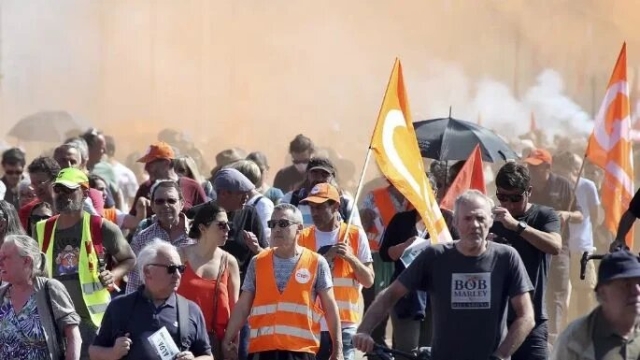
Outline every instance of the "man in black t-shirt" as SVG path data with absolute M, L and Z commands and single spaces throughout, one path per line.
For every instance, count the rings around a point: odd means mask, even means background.
M 496 196 L 501 205 L 494 209 L 495 221 L 491 229 L 492 233 L 496 235 L 495 240 L 510 245 L 520 254 L 530 279 L 535 289 L 532 296 L 536 325 L 519 349 L 512 355 L 511 360 L 531 359 L 536 360 L 546 360 L 548 356 L 548 320 L 545 297 L 550 257 L 559 253 L 561 248 L 560 221 L 554 210 L 548 207 L 530 203 L 529 199 L 531 194 L 530 176 L 527 167 L 512 162 L 504 165 L 498 172 L 496 178 Z M 509 324 L 514 320 L 515 314 L 510 307 L 507 320 Z

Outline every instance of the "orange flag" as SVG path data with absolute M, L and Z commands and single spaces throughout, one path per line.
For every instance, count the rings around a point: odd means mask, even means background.
M 609 82 L 605 96 L 595 120 L 593 131 L 589 139 L 586 153 L 586 157 L 592 162 L 604 170 L 604 179 L 601 193 L 602 203 L 605 214 L 604 226 L 615 235 L 622 215 L 627 208 L 634 193 L 633 188 L 634 179 L 632 145 L 630 139 L 630 115 L 629 94 L 627 81 L 626 50 L 626 42 L 622 48 Z M 626 243 L 631 249 L 633 245 L 633 234 L 631 230 L 626 237 Z
M 534 113 L 535 112 L 531 111 L 530 118 L 530 132 L 534 132 L 537 131 L 537 125 Z
M 432 243 L 452 241 L 452 239 L 426 175 L 413 124 L 406 94 L 400 61 L 396 59 L 382 104 L 370 145 L 379 168 L 385 176 L 405 197 L 417 210 L 422 218 L 429 233 Z
M 468 189 L 473 189 L 481 191 L 482 193 L 486 195 L 486 191 L 484 178 L 482 156 L 481 150 L 478 144 L 476 146 L 450 186 L 441 202 L 440 206 L 445 209 L 453 211 L 455 201 L 458 196 Z

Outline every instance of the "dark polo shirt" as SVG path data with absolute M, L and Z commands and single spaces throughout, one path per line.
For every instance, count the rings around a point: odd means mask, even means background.
M 199 307 L 189 300 L 189 326 L 188 333 L 189 349 L 182 349 L 179 335 L 176 293 L 169 297 L 165 303 L 157 307 L 153 303 L 144 293 L 144 285 L 139 290 L 130 294 L 117 297 L 111 301 L 107 308 L 100 328 L 93 345 L 104 347 L 113 347 L 117 338 L 129 332 L 132 343 L 129 354 L 121 359 L 161 359 L 147 339 L 155 332 L 164 326 L 167 330 L 180 350 L 189 350 L 195 357 L 212 354 L 203 315 Z

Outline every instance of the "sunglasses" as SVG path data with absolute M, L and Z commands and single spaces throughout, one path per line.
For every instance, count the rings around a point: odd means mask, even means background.
M 54 186 L 53 189 L 56 194 L 64 194 L 69 195 L 74 193 L 77 189 L 70 189 L 66 187 L 62 186 Z
M 509 202 L 516 203 L 522 201 L 524 197 L 524 193 L 522 194 L 504 194 L 496 193 L 496 198 L 501 202 Z
M 186 265 L 173 265 L 155 264 L 147 264 L 150 266 L 154 266 L 166 268 L 168 274 L 175 274 L 177 270 L 180 274 L 184 273 L 186 269 Z
M 267 221 L 267 226 L 271 229 L 275 228 L 277 226 L 281 228 L 285 228 L 290 226 L 293 225 L 298 224 L 297 222 L 293 222 L 289 220 L 285 219 L 282 219 L 278 220 L 271 220 Z
M 229 221 L 223 222 L 225 221 L 220 221 L 216 223 L 217 227 L 221 230 L 225 230 L 229 229 L 229 231 L 232 227 L 232 223 L 228 222 Z
M 177 204 L 179 200 L 177 199 L 171 198 L 167 199 L 157 198 L 159 199 L 154 199 L 154 203 L 155 205 L 159 205 L 161 206 L 166 204 L 173 205 Z
M 13 170 L 9 170 L 4 172 L 5 175 L 20 175 L 24 172 L 23 171 Z

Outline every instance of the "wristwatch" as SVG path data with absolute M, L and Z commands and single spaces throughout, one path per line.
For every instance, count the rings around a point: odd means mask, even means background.
M 522 221 L 519 221 L 517 225 L 516 233 L 519 235 L 522 234 L 522 233 L 527 227 L 528 226 L 526 222 Z

